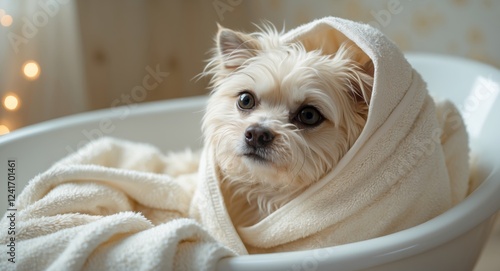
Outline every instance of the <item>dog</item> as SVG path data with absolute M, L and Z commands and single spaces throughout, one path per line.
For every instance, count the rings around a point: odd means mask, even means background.
M 229 214 L 235 226 L 249 226 L 258 222 L 294 198 L 333 169 L 354 143 L 362 131 L 367 119 L 373 81 L 373 65 L 370 61 L 360 62 L 360 50 L 353 43 L 343 42 L 333 53 L 319 45 L 315 47 L 310 41 L 300 40 L 290 42 L 283 40 L 283 31 L 279 32 L 270 24 L 266 24 L 254 33 L 243 33 L 219 26 L 213 55 L 203 72 L 203 76 L 211 76 L 210 86 L 211 92 L 202 124 L 204 144 L 210 144 L 215 150 L 215 162 L 221 174 L 221 188 Z

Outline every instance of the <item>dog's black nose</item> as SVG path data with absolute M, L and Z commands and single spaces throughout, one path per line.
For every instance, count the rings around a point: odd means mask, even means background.
M 274 138 L 274 134 L 268 129 L 259 125 L 251 125 L 246 129 L 245 134 L 245 138 L 246 142 L 249 146 L 256 147 L 256 148 L 265 147 L 272 142 Z

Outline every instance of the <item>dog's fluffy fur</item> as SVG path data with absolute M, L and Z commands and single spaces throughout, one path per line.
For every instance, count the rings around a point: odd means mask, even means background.
M 254 224 L 291 200 L 331 170 L 354 143 L 362 131 L 367 118 L 373 78 L 369 63 L 360 63 L 356 60 L 359 53 L 352 44 L 344 43 L 332 54 L 327 54 L 319 45 L 315 50 L 307 49 L 303 41 L 283 43 L 280 33 L 271 25 L 265 25 L 258 33 L 246 34 L 219 27 L 214 54 L 203 74 L 212 76 L 211 86 L 213 90 L 208 103 L 202 126 L 205 143 L 212 145 L 215 151 L 215 161 L 223 176 L 221 185 L 230 215 L 235 225 L 242 226 Z M 250 126 L 260 127 L 271 135 L 264 144 L 252 145 L 248 143 L 252 136 L 248 131 Z M 251 108 L 242 108 L 238 101 L 243 100 L 243 105 Z M 319 120 L 314 123 L 304 123 L 304 118 L 309 121 Z

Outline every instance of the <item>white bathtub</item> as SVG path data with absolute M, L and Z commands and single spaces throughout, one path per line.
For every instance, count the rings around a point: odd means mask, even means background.
M 483 182 L 471 195 L 458 205 L 441 215 L 421 225 L 380 238 L 323 249 L 284 253 L 242 256 L 222 260 L 219 264 L 219 270 L 406 270 L 434 270 L 471 271 L 488 236 L 495 216 L 500 208 L 500 104 L 498 98 L 500 80 L 500 71 L 491 67 L 467 60 L 435 55 L 409 54 L 408 59 L 427 81 L 432 94 L 451 99 L 458 107 L 463 109 L 471 138 L 471 148 L 478 156 L 481 170 L 475 175 Z M 0 191 L 0 205 L 2 212 L 7 209 L 7 159 L 17 160 L 16 172 L 17 180 L 16 193 L 19 194 L 29 179 L 48 168 L 51 164 L 94 138 L 104 135 L 151 143 L 165 150 L 179 150 L 189 146 L 196 148 L 201 147 L 200 122 L 206 97 L 196 97 L 103 110 L 71 116 L 27 127 L 0 137 L 0 177 L 2 181 Z

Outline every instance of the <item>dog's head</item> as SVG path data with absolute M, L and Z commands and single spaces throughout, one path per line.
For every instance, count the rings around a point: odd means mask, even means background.
M 292 191 L 310 185 L 331 170 L 352 145 L 362 131 L 367 117 L 373 76 L 366 63 L 358 63 L 354 46 L 344 43 L 333 54 L 326 53 L 320 46 L 311 50 L 311 44 L 303 41 L 283 42 L 280 34 L 271 26 L 257 33 L 245 34 L 220 27 L 216 40 L 217 45 L 214 57 L 207 67 L 206 73 L 213 75 L 212 84 L 213 89 L 203 121 L 205 144 L 210 144 L 214 148 L 216 162 L 223 173 L 226 181 L 244 186 L 261 186 L 267 189 Z

